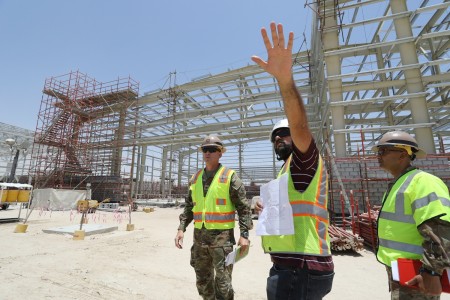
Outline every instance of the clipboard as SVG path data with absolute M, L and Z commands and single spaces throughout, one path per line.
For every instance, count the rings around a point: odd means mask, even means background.
M 391 262 L 393 280 L 398 281 L 402 285 L 407 287 L 406 283 L 419 273 L 419 270 L 423 263 L 419 260 L 408 259 L 402 258 L 397 259 L 399 260 Z M 445 269 L 441 277 L 442 292 L 446 293 L 450 293 L 450 274 L 449 269 Z M 414 286 L 407 286 L 413 288 L 419 288 Z

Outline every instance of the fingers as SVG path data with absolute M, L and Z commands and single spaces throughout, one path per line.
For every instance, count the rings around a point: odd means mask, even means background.
M 292 32 L 289 33 L 289 38 L 287 48 L 290 52 L 292 52 L 293 44 L 294 37 L 294 33 Z
M 278 26 L 275 22 L 271 22 L 270 25 L 271 34 L 272 38 L 272 44 L 265 28 L 261 28 L 261 34 L 263 38 L 264 44 L 267 50 L 272 49 L 270 48 L 280 47 L 284 48 L 285 42 L 285 40 L 283 30 L 283 26 L 282 24 L 278 24 Z
M 271 43 L 268 36 L 267 32 L 265 28 L 262 28 L 261 31 L 261 36 L 262 34 L 264 44 L 267 50 L 271 49 L 272 47 Z
M 415 286 L 417 287 L 422 291 L 426 290 L 424 288 L 423 279 L 421 275 L 416 275 L 410 280 L 404 283 L 408 286 Z
M 277 26 L 278 34 L 278 44 L 276 44 L 280 47 L 284 47 L 285 43 L 284 33 L 283 32 L 283 28 L 282 24 L 278 24 Z
M 250 242 L 249 240 L 244 238 L 240 238 L 238 242 L 238 246 L 240 246 L 244 248 L 249 246 Z
M 177 235 L 175 238 L 175 246 L 180 249 L 182 249 L 183 239 L 183 238 Z
M 413 286 L 417 284 L 418 283 L 416 278 L 414 278 L 411 280 L 404 283 L 409 286 Z
M 245 244 L 247 245 L 241 245 L 241 250 L 242 252 L 246 252 L 248 247 L 249 247 L 249 244 Z
M 251 59 L 262 68 L 265 69 L 265 68 L 267 64 L 266 62 L 259 57 L 257 56 L 252 56 Z
M 277 31 L 277 27 L 275 23 L 276 22 L 271 22 L 270 26 L 271 32 L 272 37 L 273 47 L 275 47 L 279 45 L 279 39 Z M 279 25 L 282 29 L 282 25 L 280 24 Z
M 262 203 L 258 201 L 255 205 L 255 210 L 259 215 L 263 209 L 263 205 Z
M 267 49 L 278 47 L 284 49 L 286 44 L 285 39 L 284 33 L 283 26 L 282 24 L 277 24 L 273 21 L 270 25 L 273 45 L 271 44 L 266 31 L 264 27 L 261 31 L 261 32 L 263 36 L 264 43 Z M 293 32 L 290 32 L 288 37 L 288 41 L 286 49 L 293 51 L 292 50 L 293 45 L 294 33 Z

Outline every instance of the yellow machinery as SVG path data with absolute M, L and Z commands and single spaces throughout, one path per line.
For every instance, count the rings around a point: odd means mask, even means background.
M 96 200 L 78 200 L 77 205 L 77 210 L 80 212 L 94 213 L 98 207 L 99 205 L 98 201 Z
M 106 198 L 106 199 L 100 202 L 99 202 L 96 200 L 78 200 L 77 205 L 77 210 L 80 212 L 95 213 L 95 212 L 99 206 L 99 204 L 109 202 L 110 200 L 110 198 Z

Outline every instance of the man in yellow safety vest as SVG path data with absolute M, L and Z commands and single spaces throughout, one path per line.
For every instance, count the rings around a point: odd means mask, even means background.
M 253 227 L 250 206 L 246 198 L 246 193 L 243 183 L 234 170 L 229 169 L 218 162 L 226 150 L 221 140 L 217 136 L 211 135 L 204 139 L 199 149 L 203 154 L 203 158 L 206 166 L 193 175 L 190 181 L 189 191 L 183 213 L 179 216 L 180 222 L 175 240 L 175 246 L 181 250 L 186 227 L 194 219 L 194 241 L 191 251 L 191 266 L 195 269 L 197 290 L 203 299 L 213 300 L 217 299 L 228 300 L 235 298 L 232 286 L 232 277 L 233 263 L 225 267 L 225 258 L 233 249 L 233 245 L 236 244 L 234 235 L 235 219 L 235 212 L 238 212 L 240 235 L 238 245 L 242 246 L 241 252 L 245 252 L 249 246 L 249 231 Z
M 392 174 L 394 178 L 384 195 L 378 219 L 378 239 L 377 260 L 386 266 L 389 278 L 389 286 L 391 293 L 391 299 L 439 299 L 442 290 L 441 279 L 444 269 L 450 267 L 450 201 L 448 188 L 441 179 L 433 175 L 413 167 L 410 163 L 416 158 L 425 157 L 425 152 L 419 148 L 415 139 L 407 133 L 402 131 L 392 131 L 384 134 L 378 142 L 372 149 L 377 155 L 380 167 Z M 422 261 L 422 266 L 417 274 L 406 282 L 407 287 L 392 279 L 392 262 L 396 262 L 400 258 Z
M 292 59 L 293 33 L 291 32 L 286 46 L 282 24 L 270 23 L 272 39 L 271 42 L 264 27 L 261 32 L 268 54 L 267 62 L 256 56 L 252 57 L 253 61 L 276 78 L 279 86 L 287 118 L 276 123 L 270 135 L 270 139 L 278 159 L 284 161 L 284 165 L 278 176 L 288 175 L 287 189 L 288 199 L 292 209 L 292 216 L 294 227 L 294 234 L 286 235 L 267 235 L 262 237 L 262 243 L 265 252 L 270 254 L 273 265 L 270 270 L 266 288 L 268 300 L 321 299 L 331 291 L 334 274 L 334 266 L 331 254 L 328 231 L 329 219 L 327 208 L 327 198 L 328 186 L 326 169 L 310 130 L 303 101 L 295 85 L 292 72 Z M 257 212 L 264 209 L 263 204 L 259 201 L 256 205 Z

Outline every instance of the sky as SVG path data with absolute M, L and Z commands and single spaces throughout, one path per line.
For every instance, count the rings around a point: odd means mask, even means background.
M 305 0 L 229 0 L 225 1 L 187 0 L 156 1 L 152 0 L 80 0 L 75 1 L 53 0 L 0 0 L 0 36 L 1 40 L 0 55 L 0 122 L 35 130 L 45 79 L 78 71 L 102 83 L 129 76 L 140 83 L 139 94 L 166 87 L 169 74 L 176 72 L 172 79 L 177 85 L 206 74 L 216 74 L 251 64 L 250 56 L 256 55 L 267 58 L 260 32 L 261 27 L 268 27 L 271 21 L 284 24 L 286 31 L 295 31 L 294 52 L 303 44 L 303 33 L 309 35 L 313 11 L 305 5 Z

